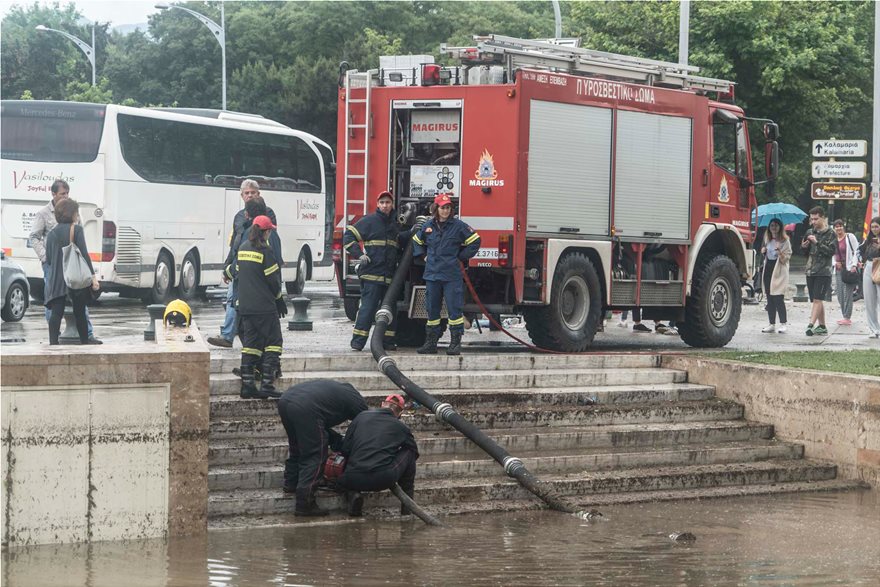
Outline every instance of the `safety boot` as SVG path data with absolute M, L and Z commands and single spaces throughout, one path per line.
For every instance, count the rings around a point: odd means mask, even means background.
M 242 365 L 240 371 L 241 382 L 240 397 L 244 399 L 252 399 L 256 397 L 259 392 L 256 386 L 254 375 L 254 369 L 253 365 Z
M 320 508 L 317 504 L 313 493 L 308 489 L 298 489 L 296 491 L 296 501 L 294 513 L 295 516 L 301 516 L 312 517 L 328 515 L 329 512 Z
M 461 342 L 463 333 L 459 331 L 450 331 L 450 342 L 447 348 L 446 353 L 448 355 L 460 355 L 461 351 Z
M 417 349 L 417 354 L 437 354 L 437 343 L 439 339 L 439 333 L 433 330 L 428 332 L 427 331 L 425 343 Z
M 275 370 L 270 367 L 264 367 L 261 382 L 260 393 L 265 394 L 267 398 L 281 398 L 281 393 L 277 391 L 274 384 L 275 380 Z
M 346 492 L 346 498 L 348 505 L 348 515 L 354 517 L 359 517 L 363 515 L 363 509 L 364 497 L 360 492 L 354 491 Z

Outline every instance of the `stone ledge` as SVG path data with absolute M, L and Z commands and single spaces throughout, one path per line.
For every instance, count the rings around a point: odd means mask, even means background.
M 806 458 L 829 460 L 838 465 L 839 475 L 844 478 L 862 480 L 880 489 L 880 377 L 803 370 L 679 354 L 663 354 L 662 367 L 687 370 L 689 382 L 715 386 L 717 397 L 736 401 L 744 406 L 746 420 L 773 424 L 778 439 L 804 444 Z

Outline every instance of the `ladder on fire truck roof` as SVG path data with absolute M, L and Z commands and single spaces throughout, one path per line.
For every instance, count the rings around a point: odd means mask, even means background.
M 368 173 L 370 126 L 370 110 L 371 90 L 377 70 L 361 72 L 350 70 L 345 73 L 345 109 L 344 113 L 345 129 L 344 147 L 345 161 L 343 184 L 343 231 L 353 217 L 366 215 L 368 211 Z M 343 281 L 347 277 L 348 265 L 346 252 L 343 248 Z M 360 188 L 352 190 L 352 184 Z
M 725 93 L 730 92 L 735 82 L 693 75 L 699 71 L 698 67 L 643 58 L 634 57 L 588 49 L 498 35 L 475 36 L 477 47 L 450 47 L 441 44 L 441 52 L 472 65 L 487 64 L 498 64 L 506 66 L 509 72 L 522 67 L 528 68 L 549 69 L 571 74 L 598 76 L 656 86 Z

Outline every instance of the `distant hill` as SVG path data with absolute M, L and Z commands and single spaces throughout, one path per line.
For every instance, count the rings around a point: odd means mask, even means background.
M 115 31 L 123 35 L 126 35 L 136 31 L 136 30 L 147 31 L 148 29 L 148 23 L 138 23 L 136 24 L 126 24 L 118 25 L 111 27 L 111 31 Z

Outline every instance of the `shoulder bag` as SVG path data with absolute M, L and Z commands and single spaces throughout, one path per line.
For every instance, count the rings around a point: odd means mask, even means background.
M 880 257 L 872 259 L 871 275 L 873 283 L 880 285 Z
M 65 284 L 72 290 L 79 290 L 90 286 L 92 282 L 92 273 L 87 263 L 78 247 L 74 241 L 74 224 L 71 224 L 70 231 L 70 240 L 69 244 L 62 248 L 62 267 Z

